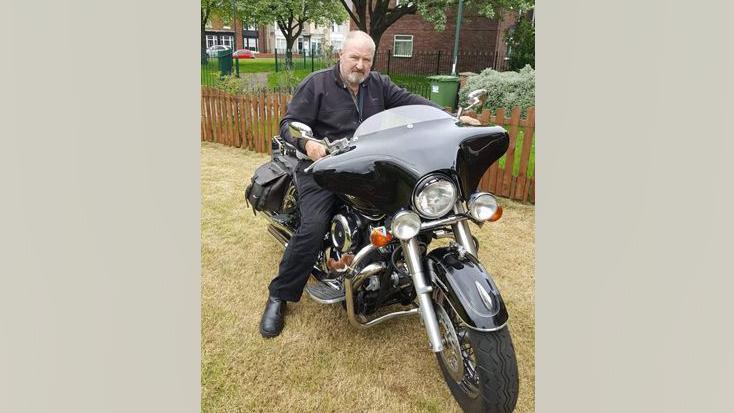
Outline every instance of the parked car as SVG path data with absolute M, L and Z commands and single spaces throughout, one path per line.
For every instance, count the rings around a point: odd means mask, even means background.
M 229 50 L 230 48 L 226 46 L 222 45 L 214 45 L 210 47 L 209 47 L 206 52 L 209 57 L 218 57 L 220 53 L 226 50 Z
M 248 49 L 239 49 L 233 53 L 233 57 L 237 59 L 255 59 L 255 52 L 252 51 Z

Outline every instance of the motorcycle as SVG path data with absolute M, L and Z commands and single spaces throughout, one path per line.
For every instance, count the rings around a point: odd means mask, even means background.
M 453 396 L 465 412 L 512 412 L 517 401 L 519 384 L 515 352 L 507 325 L 508 312 L 495 282 L 478 258 L 478 240 L 471 233 L 468 220 L 480 225 L 500 219 L 502 210 L 493 194 L 477 191 L 481 177 L 508 149 L 509 135 L 502 127 L 470 126 L 460 121 L 461 113 L 483 102 L 487 91 L 480 90 L 469 93 L 470 105 L 453 115 L 426 105 L 403 106 L 383 111 L 365 120 L 351 137 L 333 140 L 314 137 L 309 126 L 293 121 L 288 128 L 293 136 L 313 141 L 325 146 L 327 155 L 305 169 L 320 186 L 333 192 L 343 201 L 332 220 L 305 291 L 316 301 L 323 304 L 341 303 L 351 325 L 362 330 L 394 318 L 418 315 L 426 330 L 430 350 L 435 353 L 443 376 Z M 295 148 L 276 135 L 272 142 L 272 160 L 259 168 L 246 192 L 246 199 L 269 221 L 268 232 L 285 247 L 300 222 L 297 189 L 291 178 L 297 163 Z M 432 241 L 448 237 L 450 245 L 430 248 Z

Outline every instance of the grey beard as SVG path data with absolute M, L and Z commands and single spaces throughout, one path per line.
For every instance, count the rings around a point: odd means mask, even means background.
M 358 84 L 362 82 L 366 76 L 365 77 L 362 73 L 356 72 L 350 72 L 347 76 L 347 81 L 352 84 Z

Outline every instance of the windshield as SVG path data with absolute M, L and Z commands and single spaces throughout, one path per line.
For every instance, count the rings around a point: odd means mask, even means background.
M 434 107 L 426 105 L 408 105 L 394 108 L 383 111 L 366 119 L 357 129 L 354 134 L 354 137 L 360 137 L 388 129 L 429 121 L 441 119 L 454 119 L 451 115 Z

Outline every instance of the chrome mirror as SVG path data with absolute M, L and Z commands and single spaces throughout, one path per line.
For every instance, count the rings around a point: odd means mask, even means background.
M 470 102 L 470 106 L 468 107 L 472 107 L 477 104 L 482 104 L 486 101 L 487 93 L 486 89 L 478 89 L 473 91 L 468 94 L 468 98 Z
M 311 128 L 307 125 L 303 123 L 299 122 L 289 122 L 289 130 L 291 134 L 294 138 L 301 138 L 312 139 L 313 134 Z
M 460 117 L 462 113 L 470 109 L 479 104 L 481 106 L 486 101 L 487 93 L 486 89 L 478 89 L 471 92 L 467 95 L 469 105 L 465 108 L 460 107 L 457 113 L 456 118 Z

